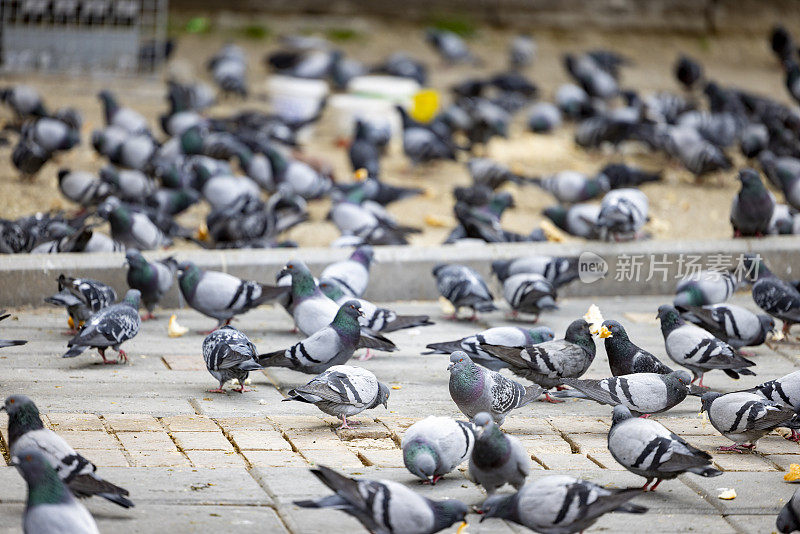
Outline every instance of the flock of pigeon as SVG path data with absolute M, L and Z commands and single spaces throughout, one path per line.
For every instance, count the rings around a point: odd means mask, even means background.
M 391 352 L 399 349 L 387 334 L 432 324 L 429 317 L 402 315 L 364 300 L 375 245 L 400 244 L 415 230 L 398 223 L 384 209 L 388 203 L 421 192 L 380 182 L 380 162 L 388 137 L 382 126 L 359 121 L 348 153 L 361 181 L 334 183 L 328 166 L 297 151 L 296 134 L 309 121 L 290 123 L 274 115 L 249 111 L 215 119 L 203 113 L 216 99 L 208 85 L 169 82 L 169 110 L 160 121 L 167 138 L 160 142 L 140 113 L 119 104 L 110 92 L 100 92 L 107 126 L 92 133 L 91 144 L 110 163 L 97 174 L 63 168 L 58 174 L 60 192 L 83 209 L 78 214 L 49 213 L 0 223 L 0 251 L 9 252 L 126 251 L 129 290 L 118 303 L 115 290 L 100 281 L 60 275 L 57 292 L 46 301 L 65 308 L 74 334 L 63 357 L 71 358 L 95 347 L 106 364 L 109 347 L 128 362 L 122 344 L 136 336 L 176 278 L 186 304 L 217 323 L 201 344 L 203 357 L 220 394 L 229 380 L 244 394 L 249 372 L 276 366 L 315 376 L 306 385 L 290 390 L 285 400 L 312 404 L 350 429 L 350 417 L 388 403 L 391 389 L 367 369 L 347 364 L 356 350 Z M 608 512 L 646 513 L 646 508 L 629 502 L 641 489 L 609 489 L 567 475 L 546 476 L 526 483 L 531 459 L 517 438 L 500 430 L 507 414 L 541 397 L 556 404 L 564 398 L 583 398 L 614 407 L 607 448 L 622 466 L 645 479 L 645 491 L 687 472 L 708 478 L 724 474 L 711 466 L 711 457 L 647 416 L 668 411 L 690 396 L 698 396 L 713 427 L 734 443 L 725 450 L 747 451 L 774 428 L 800 429 L 800 370 L 747 390 L 724 394 L 707 390 L 702 383 L 704 373 L 719 369 L 732 378 L 755 373 L 743 347 L 764 344 L 780 318 L 785 335 L 800 318 L 800 294 L 795 284 L 777 278 L 757 256 L 746 257 L 754 302 L 765 314 L 727 303 L 740 281 L 728 273 L 702 272 L 679 283 L 674 301 L 657 309 L 667 356 L 683 369 L 674 370 L 632 342 L 621 323 L 592 312 L 572 322 L 560 340 L 549 327 L 495 327 L 461 339 L 429 344 L 432 353 L 449 354 L 449 395 L 468 421 L 432 416 L 412 425 L 401 440 L 405 465 L 413 475 L 432 485 L 468 459 L 470 477 L 487 491 L 488 499 L 472 510 L 486 518 L 501 518 L 543 533 L 579 532 Z M 537 103 L 529 108 L 529 128 L 549 132 L 565 119 L 577 121 L 576 142 L 586 148 L 632 141 L 669 154 L 697 176 L 732 166 L 725 150 L 738 143 L 746 157 L 756 159 L 771 183 L 783 191 L 787 204 L 777 204 L 755 168 L 740 169 L 741 188 L 730 214 L 736 236 L 797 232 L 800 221 L 800 113 L 783 104 L 705 79 L 700 64 L 682 57 L 675 70 L 687 93 L 642 96 L 619 87 L 619 73 L 627 59 L 608 51 L 566 56 L 565 66 L 576 83 L 558 89 L 555 104 Z M 524 236 L 503 229 L 499 220 L 514 198 L 494 189 L 509 181 L 545 189 L 560 202 L 544 213 L 564 232 L 591 239 L 626 240 L 642 238 L 649 200 L 636 186 L 660 176 L 624 165 L 609 165 L 593 178 L 569 170 L 546 178 L 523 177 L 490 158 L 472 158 L 466 163 L 475 185 L 454 191 L 458 223 L 447 242 L 469 239 L 497 242 L 543 240 L 541 230 Z M 24 527 L 28 534 L 98 532 L 93 518 L 74 497 L 100 496 L 123 507 L 133 506 L 126 490 L 101 478 L 94 465 L 43 424 L 33 400 L 17 394 L 6 399 L 11 458 L 29 485 Z M 534 102 L 538 88 L 519 71 L 533 60 L 536 44 L 526 36 L 511 42 L 510 70 L 485 79 L 468 79 L 453 88 L 454 102 L 429 123 L 418 123 L 402 110 L 404 152 L 413 164 L 453 158 L 507 132 L 513 114 Z M 173 239 L 187 239 L 209 248 L 283 246 L 276 236 L 308 218 L 306 202 L 325 196 L 333 200 L 330 217 L 343 234 L 337 245 L 357 247 L 348 260 L 329 265 L 316 279 L 302 261 L 290 260 L 271 286 L 171 258 L 150 262 L 139 252 L 169 246 Z M 428 500 L 407 485 L 385 480 L 351 479 L 321 465 L 312 471 L 334 494 L 295 503 L 303 508 L 336 508 L 355 517 L 371 532 L 433 533 L 465 520 L 471 509 L 457 500 Z M 23 175 L 34 175 L 55 154 L 80 143 L 81 117 L 72 109 L 49 112 L 35 90 L 20 84 L 1 93 L 19 118 L 20 134 L 11 159 Z M 376 71 L 426 82 L 426 66 L 401 52 L 370 69 L 313 38 L 297 38 L 266 60 L 272 70 L 292 76 L 325 79 L 342 88 L 355 76 Z M 538 315 L 556 307 L 557 288 L 577 278 L 577 259 L 530 256 L 492 264 L 512 313 Z M 233 318 L 270 300 L 283 306 L 304 338 L 287 348 L 261 354 L 245 333 L 229 325 Z M 494 297 L 480 274 L 463 265 L 443 264 L 432 270 L 440 293 L 455 307 L 482 313 L 495 310 Z M 221 92 L 247 96 L 246 63 L 243 50 L 228 44 L 207 65 Z M 771 37 L 793 97 L 800 100 L 797 49 L 786 31 L 778 28 Z M 429 31 L 426 38 L 447 62 L 481 62 L 459 37 L 444 31 Z M 196 234 L 177 223 L 174 217 L 202 198 L 211 208 L 204 231 Z M 596 336 L 604 340 L 612 376 L 599 380 L 582 379 L 596 356 Z M 800 496 L 783 509 L 776 524 L 781 532 L 800 530 Z M 110 224 L 110 237 L 96 231 L 96 217 Z M 504 368 L 531 384 L 524 385 L 499 373 Z M 496 494 L 507 483 L 517 492 Z M 708 101 L 702 110 L 697 87 Z M 3 340 L 0 347 L 25 343 Z

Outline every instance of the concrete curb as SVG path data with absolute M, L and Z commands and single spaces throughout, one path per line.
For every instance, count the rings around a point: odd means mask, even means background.
M 733 262 L 743 253 L 757 253 L 763 257 L 775 274 L 786 279 L 800 278 L 800 237 L 786 237 L 713 241 L 659 241 L 620 243 L 545 243 L 479 244 L 427 247 L 376 247 L 369 288 L 365 297 L 375 301 L 410 300 L 430 300 L 438 295 L 431 270 L 439 262 L 461 263 L 474 268 L 484 276 L 500 299 L 500 287 L 490 270 L 491 261 L 535 254 L 565 256 L 578 256 L 588 250 L 607 262 L 609 270 L 605 277 L 592 283 L 574 282 L 560 290 L 560 296 L 621 296 L 635 294 L 668 294 L 673 292 L 676 282 L 689 257 L 704 267 L 718 262 L 714 255 L 721 255 Z M 110 284 L 123 294 L 127 287 L 123 253 L 103 254 L 12 255 L 0 258 L 0 306 L 42 305 L 44 298 L 56 292 L 55 280 L 60 273 L 98 279 Z M 191 260 L 203 268 L 224 271 L 243 278 L 272 283 L 277 273 L 288 260 L 295 258 L 305 261 L 316 275 L 327 264 L 348 257 L 350 249 L 302 248 L 296 249 L 244 250 L 177 250 L 144 253 L 150 259 L 173 255 L 182 260 Z M 635 283 L 618 276 L 631 264 L 639 265 L 639 282 Z M 179 304 L 177 284 L 163 302 L 164 306 L 173 307 Z

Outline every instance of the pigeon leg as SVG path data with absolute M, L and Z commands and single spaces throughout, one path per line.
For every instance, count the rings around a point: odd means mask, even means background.
M 128 359 L 127 355 L 125 351 L 121 349 L 118 349 L 118 362 L 123 362 L 128 363 Z
M 207 392 L 212 393 L 219 393 L 224 394 L 225 392 L 225 390 L 220 387 L 221 388 L 211 389 L 207 390 Z
M 562 403 L 566 401 L 562 400 L 555 399 L 549 395 L 549 392 L 545 391 L 545 394 L 544 401 L 551 403 Z
M 655 490 L 662 480 L 663 479 L 657 478 L 655 483 L 654 485 L 650 487 L 649 491 L 655 491 Z
M 567 390 L 567 387 L 563 385 L 558 385 L 560 386 L 556 386 L 556 391 L 562 391 Z
M 703 385 L 703 379 L 704 375 L 702 373 L 699 378 L 698 387 L 702 387 L 700 388 L 707 387 Z
M 455 312 L 449 315 L 445 315 L 443 318 L 446 320 L 450 320 L 454 321 L 458 320 L 457 312 Z
M 230 325 L 233 318 L 231 317 L 224 321 L 224 322 L 222 326 L 228 326 Z
M 783 332 L 784 336 L 788 336 L 790 327 L 791 327 L 791 323 L 785 322 L 784 322 L 782 330 L 782 334 Z
M 736 444 L 729 446 L 720 446 L 717 450 L 726 452 L 730 452 L 734 451 L 736 452 L 743 453 L 743 448 L 752 448 L 754 445 L 740 444 L 736 443 Z
M 102 358 L 104 364 L 111 364 L 116 363 L 116 362 L 112 360 L 108 360 L 105 355 L 105 352 L 106 348 L 104 347 L 102 348 L 98 348 L 98 351 Z
M 653 481 L 653 478 L 647 478 L 646 482 L 642 488 L 641 489 L 646 492 L 649 488 L 648 489 L 649 484 Z
M 751 358 L 755 356 L 757 355 L 753 352 L 741 350 L 738 351 L 739 356 L 740 355 L 747 358 Z
M 141 320 L 144 321 L 146 321 L 156 319 L 156 317 L 152 312 L 148 311 L 147 313 L 141 316 Z
M 295 334 L 299 334 L 299 330 L 298 330 L 297 326 L 294 326 L 290 331 L 290 333 Z
M 640 418 L 646 419 L 650 417 L 652 415 L 650 414 L 643 414 L 639 416 L 641 417 Z
M 346 429 L 352 429 L 352 427 L 348 425 L 345 414 L 342 417 L 342 425 L 337 428 L 337 430 Z
M 431 484 L 434 485 L 442 478 L 442 475 L 435 475 L 432 480 Z
M 478 320 L 477 311 L 473 309 L 472 314 L 468 319 L 468 321 L 473 322 L 477 322 Z
M 253 391 L 252 389 L 246 388 L 244 384 L 242 383 L 241 383 L 239 388 L 234 388 L 234 391 L 241 393 Z

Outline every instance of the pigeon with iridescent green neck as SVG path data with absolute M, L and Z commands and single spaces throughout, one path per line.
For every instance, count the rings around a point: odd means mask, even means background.
M 429 416 L 424 419 L 413 424 L 404 434 L 401 443 L 401 448 L 403 452 L 404 464 L 409 471 L 424 482 L 433 485 L 445 475 L 452 471 L 470 456 L 475 440 L 475 428 L 473 424 L 444 417 Z
M 469 477 L 482 486 L 490 496 L 499 488 L 508 483 L 518 490 L 523 486 L 530 469 L 530 457 L 521 442 L 516 437 L 505 434 L 493 420 L 490 414 L 483 412 L 474 417 L 474 423 L 479 429 L 469 461 Z
M 126 254 L 126 261 L 128 265 L 127 282 L 132 289 L 138 289 L 141 293 L 141 297 L 148 314 L 143 320 L 156 318 L 152 311 L 160 301 L 164 294 L 168 292 L 172 287 L 177 266 L 177 262 L 172 256 L 158 261 L 148 262 L 137 249 L 127 249 Z
M 243 393 L 248 390 L 245 386 L 245 380 L 249 377 L 249 372 L 258 370 L 263 367 L 256 361 L 256 348 L 246 335 L 229 324 L 212 332 L 204 339 L 202 347 L 203 357 L 210 374 L 219 381 L 219 387 L 208 392 L 219 393 L 224 393 L 223 387 L 225 383 L 233 379 L 237 380 L 240 386 L 234 390 Z
M 700 306 L 725 302 L 732 296 L 736 288 L 736 279 L 731 273 L 712 270 L 691 272 L 678 283 L 673 303 L 675 307 L 686 306 Z
M 143 213 L 133 211 L 123 204 L 115 197 L 109 197 L 98 208 L 98 215 L 109 221 L 111 228 L 111 235 L 113 239 L 129 248 L 135 248 L 139 250 L 149 250 L 166 247 L 172 244 L 171 239 L 167 236 Z
M 374 257 L 373 247 L 367 245 L 363 245 L 355 249 L 348 259 L 328 265 L 321 274 L 321 278 L 330 279 L 336 281 L 348 295 L 360 299 L 366 290 L 369 280 L 369 275 L 370 267 Z
M 32 448 L 25 448 L 12 457 L 12 464 L 16 466 L 27 483 L 28 495 L 23 518 L 23 531 L 27 534 L 100 534 L 93 518 L 86 508 L 75 499 L 41 452 Z

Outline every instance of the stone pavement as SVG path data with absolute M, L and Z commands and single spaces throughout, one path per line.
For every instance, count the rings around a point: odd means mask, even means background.
M 281 401 L 289 388 L 306 383 L 311 377 L 283 369 L 250 374 L 254 392 L 219 395 L 205 392 L 217 384 L 205 368 L 200 350 L 203 337 L 196 331 L 213 327 L 213 321 L 187 309 L 173 311 L 190 332 L 181 338 L 169 338 L 165 329 L 171 311 L 161 311 L 159 319 L 145 323 L 138 337 L 125 345 L 131 365 L 103 365 L 94 351 L 69 360 L 59 358 L 66 348 L 64 313 L 52 308 L 21 309 L 0 325 L 1 337 L 30 339 L 28 345 L 0 351 L 0 396 L 23 392 L 33 398 L 44 415 L 46 424 L 64 436 L 76 449 L 98 465 L 103 477 L 128 489 L 137 506 L 128 511 L 96 498 L 86 502 L 103 532 L 207 532 L 216 527 L 247 526 L 261 532 L 364 532 L 356 521 L 339 512 L 298 509 L 291 501 L 330 493 L 307 470 L 318 462 L 351 474 L 402 481 L 431 498 L 456 497 L 469 504 L 481 503 L 486 494 L 466 478 L 466 464 L 433 487 L 422 486 L 404 469 L 399 442 L 406 427 L 429 414 L 463 417 L 448 396 L 447 355 L 420 355 L 427 343 L 456 339 L 488 327 L 511 323 L 501 311 L 483 315 L 478 323 L 445 321 L 437 302 L 403 302 L 390 305 L 402 313 L 430 313 L 437 325 L 389 334 L 401 350 L 352 365 L 363 365 L 392 387 L 388 411 L 381 407 L 354 417 L 364 423 L 352 431 L 334 431 L 337 422 L 310 405 Z M 688 474 L 662 484 L 656 493 L 643 494 L 634 501 L 651 509 L 644 517 L 609 513 L 589 531 L 632 532 L 644 528 L 656 532 L 773 532 L 775 515 L 796 489 L 781 478 L 791 463 L 800 463 L 800 446 L 775 434 L 760 440 L 756 454 L 720 453 L 712 449 L 731 443 L 698 417 L 699 399 L 691 397 L 668 413 L 654 417 L 696 446 L 711 451 L 724 476 L 707 479 Z M 539 402 L 511 413 L 502 429 L 520 438 L 532 456 L 534 478 L 554 473 L 567 473 L 617 487 L 642 485 L 644 480 L 622 469 L 605 449 L 610 408 L 575 398 L 557 406 Z M 591 303 L 598 303 L 605 317 L 622 321 L 634 341 L 668 361 L 654 310 L 669 297 L 626 297 L 595 299 L 562 299 L 559 310 L 541 318 L 561 336 L 569 322 L 583 315 Z M 788 344 L 772 350 L 764 346 L 755 349 L 758 376 L 733 381 L 719 371 L 708 374 L 705 383 L 724 392 L 747 387 L 795 370 L 800 360 L 800 346 Z M 241 317 L 235 322 L 262 351 L 276 350 L 300 339 L 290 332 L 292 321 L 282 309 L 264 306 Z M 0 467 L 0 532 L 19 532 L 25 497 L 24 483 L 12 467 Z M 520 527 L 494 520 L 481 523 L 472 515 L 469 532 L 523 532 Z M 602 345 L 586 378 L 599 378 L 611 375 Z M 719 488 L 732 488 L 739 494 L 735 501 L 718 500 Z M 8 462 L 5 413 L 1 413 L 2 453 Z M 749 295 L 740 294 L 733 301 L 754 308 Z

